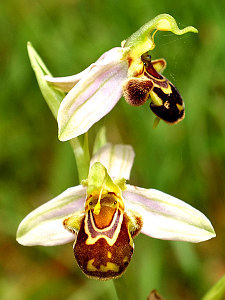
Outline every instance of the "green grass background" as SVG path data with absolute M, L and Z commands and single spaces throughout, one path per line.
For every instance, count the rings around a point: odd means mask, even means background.
M 57 125 L 42 97 L 28 59 L 26 44 L 29 39 L 54 75 L 61 76 L 76 74 L 94 61 L 105 51 L 118 45 L 147 21 L 162 13 L 168 13 L 175 17 L 180 27 L 192 25 L 198 28 L 199 34 L 188 34 L 179 37 L 165 32 L 157 33 L 155 41 L 157 46 L 152 53 L 153 59 L 163 57 L 167 60 L 168 65 L 164 74 L 179 88 L 186 105 L 186 118 L 180 123 L 172 127 L 162 122 L 153 130 L 154 117 L 149 108 L 149 103 L 137 108 L 131 107 L 122 99 L 109 115 L 99 123 L 106 126 L 109 141 L 116 143 L 128 143 L 133 145 L 136 155 L 130 183 L 147 188 L 152 187 L 171 194 L 201 210 L 212 222 L 217 234 L 215 239 L 196 245 L 152 239 L 141 235 L 135 239 L 135 253 L 124 278 L 128 294 L 127 299 L 146 299 L 150 291 L 155 287 L 166 300 L 198 300 L 225 272 L 225 207 L 224 202 L 225 188 L 224 184 L 225 168 L 225 5 L 223 1 L 184 0 L 180 1 L 156 0 L 43 0 L 21 1 L 9 0 L 0 3 L 0 144 L 0 298 L 4 300 L 28 300 L 45 299 L 88 300 L 117 299 L 112 282 L 99 282 L 87 279 L 77 266 L 73 257 L 72 244 L 54 247 L 24 247 L 16 243 L 15 237 L 18 224 L 28 212 L 57 195 L 68 187 L 78 184 L 77 172 L 70 146 L 57 140 Z M 90 135 L 94 136 L 98 128 L 98 124 L 92 128 Z

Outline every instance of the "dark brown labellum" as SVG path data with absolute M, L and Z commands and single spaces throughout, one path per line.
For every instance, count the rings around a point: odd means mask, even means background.
M 136 77 L 131 77 L 127 79 L 123 85 L 123 90 L 124 96 L 126 100 L 130 105 L 135 106 L 143 105 L 150 97 L 151 99 L 150 108 L 157 117 L 171 124 L 177 123 L 183 119 L 185 115 L 184 110 L 184 104 L 182 99 L 178 91 L 170 81 L 165 77 L 158 72 L 164 69 L 166 64 L 165 60 L 161 59 L 151 61 L 151 57 L 146 53 L 141 56 L 143 64 L 143 72 Z
M 74 254 L 79 266 L 86 275 L 93 278 L 105 280 L 119 277 L 126 269 L 131 259 L 133 252 L 133 242 L 130 234 L 128 230 L 128 219 L 126 214 L 117 213 L 115 220 L 113 220 L 109 230 L 100 229 L 96 225 L 91 211 L 86 215 L 86 225 L 84 220 L 79 231 L 76 242 L 74 246 Z M 121 216 L 122 224 L 118 223 L 118 220 Z
M 98 198 L 88 199 L 86 200 L 85 211 L 78 214 L 76 213 L 67 218 L 63 222 L 64 227 L 75 234 L 76 232 L 76 239 L 74 243 L 74 254 L 78 264 L 82 271 L 89 277 L 96 279 L 106 280 L 119 277 L 126 269 L 132 257 L 134 244 L 133 243 L 133 238 L 138 235 L 142 227 L 143 223 L 141 216 L 137 213 L 130 210 L 124 212 L 123 202 L 121 198 L 112 197 L 112 193 L 109 193 L 108 196 L 101 199 L 97 204 Z M 98 203 L 100 204 L 100 210 L 95 209 Z
M 172 92 L 168 94 L 164 93 L 164 91 L 158 87 L 154 87 L 152 92 L 150 93 L 152 100 L 151 104 L 150 102 L 150 107 L 153 112 L 157 116 L 163 120 L 169 123 L 176 123 L 180 121 L 184 118 L 185 114 L 184 109 L 184 104 L 177 89 L 170 83 L 171 90 Z M 156 103 L 154 103 L 154 99 L 156 95 L 162 100 L 162 104 L 160 106 Z
M 152 80 L 153 86 L 150 92 L 151 101 L 150 106 L 151 110 L 156 114 L 156 116 L 165 121 L 172 124 L 180 121 L 185 117 L 184 108 L 184 104 L 182 99 L 178 91 L 172 83 L 168 79 L 157 72 L 154 67 L 154 62 L 151 62 L 151 57 L 146 54 L 142 55 L 142 60 L 144 64 L 145 71 L 144 73 L 146 77 Z

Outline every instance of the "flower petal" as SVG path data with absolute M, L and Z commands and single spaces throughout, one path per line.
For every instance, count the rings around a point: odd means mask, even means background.
M 94 63 L 81 72 L 77 74 L 71 76 L 61 77 L 57 77 L 45 76 L 45 80 L 51 85 L 56 87 L 65 92 L 69 92 L 81 79 L 83 77 L 87 75 L 90 70 L 94 68 L 96 66 L 106 65 L 112 62 L 120 53 L 121 52 L 120 47 L 115 47 L 117 48 L 113 48 L 110 50 L 101 55 L 101 57 Z M 120 55 L 119 58 L 120 60 Z
M 45 76 L 45 79 L 50 85 L 55 87 L 65 92 L 69 92 L 81 79 L 84 76 L 90 71 L 91 66 L 90 66 L 78 74 L 76 74 L 71 76 L 61 77 L 55 77 Z
M 112 61 L 105 65 L 100 65 L 93 68 L 87 75 L 83 77 L 67 95 L 61 103 L 58 114 L 59 138 L 62 141 L 68 140 L 78 136 L 84 133 L 95 123 L 108 113 L 115 105 L 122 96 L 122 82 L 126 79 L 128 69 L 127 62 L 119 60 L 119 56 L 117 53 Z M 120 56 L 122 56 L 122 52 L 120 52 Z M 109 58 L 105 58 L 106 62 Z
M 44 204 L 36 209 L 25 217 L 25 218 L 20 224 L 17 231 L 17 241 L 21 244 L 27 246 L 41 245 L 46 246 L 50 246 L 63 244 L 74 240 L 75 236 L 64 228 L 62 222 L 65 217 L 79 210 L 84 209 L 84 204 L 86 196 L 86 189 L 82 185 L 74 187 L 68 189 L 61 194 L 55 198 Z
M 133 163 L 135 154 L 132 147 L 129 145 L 121 145 L 123 144 L 113 145 L 109 143 L 99 149 L 93 157 L 91 161 L 90 166 L 91 166 L 96 162 L 100 162 L 104 165 L 107 170 L 110 177 L 115 178 L 122 178 L 129 179 L 131 170 Z
M 199 211 L 191 206 L 180 200 L 162 192 L 152 189 L 145 189 L 128 185 L 127 186 L 127 190 L 123 192 L 126 208 L 131 209 L 140 213 L 143 219 L 143 227 L 141 232 L 152 237 L 161 239 L 194 242 L 199 242 L 207 240 L 215 236 L 214 230 L 209 220 Z

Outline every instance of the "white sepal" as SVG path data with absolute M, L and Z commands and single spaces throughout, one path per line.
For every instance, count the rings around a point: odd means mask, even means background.
M 128 67 L 127 62 L 121 59 L 123 54 L 120 47 L 120 51 L 111 50 L 111 53 L 105 54 L 105 58 L 100 61 L 101 63 L 95 66 L 84 76 L 81 79 L 69 92 L 61 103 L 58 113 L 59 138 L 62 142 L 78 136 L 88 131 L 91 126 L 112 110 L 112 109 L 122 96 L 122 82 L 126 79 Z M 103 64 L 104 60 L 108 64 Z
M 196 209 L 182 201 L 165 193 L 152 189 L 145 189 L 128 185 L 127 184 L 127 189 L 123 192 L 126 208 L 131 209 L 139 213 L 143 219 L 143 227 L 141 231 L 142 233 L 152 237 L 161 239 L 194 242 L 200 242 L 215 237 L 215 232 L 210 222 L 206 217 L 206 216 Z
M 64 244 L 74 240 L 75 236 L 64 228 L 63 223 L 64 218 L 70 215 L 79 210 L 84 209 L 84 205 L 86 196 L 86 190 L 87 189 L 80 185 L 68 189 L 55 198 L 42 205 L 36 209 L 26 216 L 20 224 L 17 231 L 17 241 L 21 244 L 27 246 L 41 245 L 46 246 L 50 246 Z
M 119 61 L 121 58 L 121 48 L 119 47 L 115 47 L 117 48 L 113 48 L 110 50 L 101 55 L 99 59 L 84 70 L 79 73 L 76 74 L 71 76 L 59 77 L 54 77 L 47 75 L 45 76 L 45 80 L 51 85 L 65 92 L 69 92 L 76 84 L 94 68 L 97 66 L 106 65 L 112 62 L 112 60 L 118 59 Z
M 130 174 L 134 159 L 135 154 L 133 148 L 131 147 L 133 146 L 120 144 L 114 145 L 107 143 L 107 144 L 99 149 L 92 158 L 90 165 L 91 166 L 96 162 L 100 162 L 104 165 L 107 170 L 110 177 L 115 178 L 124 178 L 128 180 L 130 178 Z

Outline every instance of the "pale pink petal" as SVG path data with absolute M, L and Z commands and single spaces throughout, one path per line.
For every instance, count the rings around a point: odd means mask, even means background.
M 145 189 L 128 185 L 127 186 L 127 190 L 122 193 L 125 200 L 126 209 L 130 209 L 139 212 L 143 219 L 144 224 L 141 232 L 152 237 L 161 239 L 194 242 L 199 242 L 207 240 L 215 236 L 214 230 L 209 220 L 199 211 L 191 206 L 180 200 L 162 192 L 152 189 Z
M 59 109 L 58 114 L 59 138 L 62 141 L 68 140 L 78 136 L 88 131 L 91 126 L 112 110 L 112 109 L 122 96 L 122 82 L 126 79 L 128 66 L 126 61 L 119 61 L 115 60 L 110 63 L 105 65 L 97 66 L 90 71 L 87 75 L 83 77 L 67 95 L 62 102 Z
M 101 57 L 94 63 L 81 72 L 71 76 L 61 77 L 57 77 L 45 76 L 46 81 L 53 86 L 62 90 L 65 92 L 69 92 L 81 79 L 83 77 L 87 75 L 94 67 L 99 66 L 106 65 L 112 62 L 113 61 L 122 59 L 121 58 L 121 48 L 119 47 L 115 47 L 117 48 L 113 48 L 110 50 L 101 55 Z
M 90 166 L 96 162 L 100 162 L 104 165 L 107 170 L 110 177 L 115 178 L 122 178 L 129 179 L 131 170 L 133 163 L 135 154 L 132 147 L 129 145 L 122 145 L 124 144 L 118 145 L 120 144 L 114 145 L 113 145 L 109 143 L 99 149 L 93 157 L 91 161 Z
M 45 76 L 45 79 L 50 85 L 55 87 L 65 92 L 69 92 L 80 80 L 83 76 L 84 76 L 89 72 L 92 65 L 90 66 L 81 72 L 77 74 L 71 76 L 61 77 L 57 77 Z
M 46 246 L 50 246 L 64 244 L 75 240 L 75 236 L 71 233 L 65 229 L 62 223 L 63 219 L 68 216 L 79 210 L 83 210 L 86 196 L 86 189 L 82 185 L 74 187 L 68 189 L 61 194 L 55 198 L 44 204 L 36 209 L 26 216 L 20 224 L 18 228 L 17 235 L 17 241 L 21 244 L 27 246 L 41 245 Z

